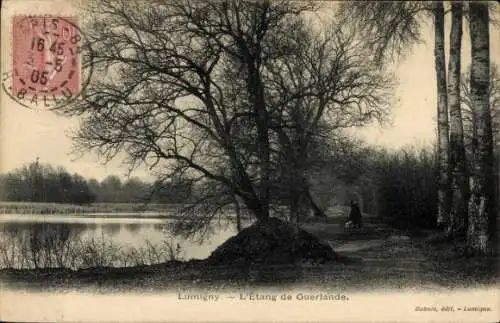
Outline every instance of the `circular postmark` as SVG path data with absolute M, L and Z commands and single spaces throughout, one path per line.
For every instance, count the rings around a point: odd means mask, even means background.
M 74 101 L 88 84 L 92 73 L 91 48 L 84 34 L 78 26 L 76 17 L 26 16 L 14 16 L 12 30 L 12 69 L 2 74 L 2 88 L 10 97 L 24 107 L 35 108 L 56 109 L 64 106 Z M 83 61 L 84 50 L 88 61 Z

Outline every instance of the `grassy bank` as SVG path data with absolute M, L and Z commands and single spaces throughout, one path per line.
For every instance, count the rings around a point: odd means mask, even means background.
M 15 202 L 0 202 L 0 214 L 66 214 L 64 215 L 78 214 L 101 213 L 105 214 L 120 213 L 141 213 L 150 212 L 162 215 L 168 215 L 174 212 L 182 206 L 179 205 L 155 204 L 113 203 L 95 203 L 87 205 L 64 204 L 56 203 Z

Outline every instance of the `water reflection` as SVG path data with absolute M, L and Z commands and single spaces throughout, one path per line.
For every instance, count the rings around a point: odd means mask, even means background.
M 113 235 L 119 233 L 122 228 L 122 224 L 118 223 L 107 223 L 102 225 L 103 231 L 107 234 Z
M 92 230 L 96 230 L 98 226 L 97 227 L 97 223 L 90 222 L 88 223 L 80 223 L 78 224 L 83 224 L 87 229 Z
M 126 229 L 126 230 L 132 233 L 137 233 L 141 228 L 141 226 L 146 227 L 146 224 L 136 223 L 128 223 L 124 225 Z
M 13 222 L 1 224 L 1 247 L 0 249 L 1 257 L 0 261 L 4 267 L 34 268 L 43 267 L 63 267 L 66 259 L 70 262 L 70 244 L 80 235 L 89 228 L 85 225 L 80 223 L 73 225 L 66 223 L 50 223 L 38 222 L 18 223 Z
M 70 217 L 24 216 L 20 215 L 16 218 L 0 216 L 0 268 L 31 268 L 54 267 L 82 268 L 92 266 L 126 266 L 155 263 L 166 261 L 173 256 L 178 257 L 182 256 L 186 259 L 199 259 L 207 257 L 215 248 L 235 233 L 235 226 L 225 224 L 221 227 L 217 224 L 211 225 L 209 229 L 212 235 L 200 243 L 193 239 L 188 239 L 173 235 L 170 229 L 171 220 L 154 219 L 106 218 L 90 217 L 86 218 L 78 217 L 72 223 Z
M 166 228 L 166 224 L 162 224 L 156 223 L 158 224 L 153 224 L 153 227 L 155 231 L 157 231 L 161 232 L 165 230 Z

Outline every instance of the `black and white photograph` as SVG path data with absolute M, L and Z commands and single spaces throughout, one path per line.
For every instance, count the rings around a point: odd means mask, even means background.
M 0 177 L 0 320 L 10 322 L 379 322 L 499 322 L 500 118 L 500 2 L 494 1 L 336 1 L 273 0 L 4 0 L 1 4 Z

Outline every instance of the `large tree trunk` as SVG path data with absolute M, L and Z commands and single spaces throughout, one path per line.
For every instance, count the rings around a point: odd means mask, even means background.
M 449 179 L 450 175 L 449 164 L 449 130 L 447 104 L 446 70 L 445 63 L 444 38 L 444 9 L 442 1 L 435 1 L 434 6 L 435 47 L 434 49 L 435 61 L 435 66 L 437 85 L 437 108 L 438 122 L 437 126 L 438 130 L 438 167 L 439 171 L 438 190 L 438 213 L 437 222 L 440 226 L 449 224 L 450 198 L 450 186 Z
M 308 193 L 307 188 L 304 177 L 296 170 L 292 170 L 293 177 L 290 183 L 291 185 L 289 193 L 290 205 L 290 221 L 293 221 L 300 224 L 300 219 L 308 215 L 309 208 L 310 204 L 308 198 Z
M 474 165 L 471 180 L 471 194 L 469 202 L 469 223 L 467 233 L 467 245 L 470 252 L 478 254 L 486 254 L 492 251 L 493 244 L 492 239 L 494 235 L 495 212 L 494 181 L 493 167 L 494 163 L 491 115 L 489 103 L 490 68 L 489 29 L 489 12 L 487 3 L 479 2 L 470 2 L 471 67 L 470 86 L 472 106 L 475 116 L 475 128 L 477 132 L 477 137 L 473 138 L 473 147 Z
M 467 203 L 469 194 L 463 130 L 460 96 L 461 58 L 462 18 L 462 3 L 455 1 L 452 5 L 452 23 L 450 35 L 450 54 L 448 70 L 448 98 L 450 118 L 450 168 L 452 173 L 451 180 L 452 199 L 450 216 L 450 220 L 447 228 L 447 232 L 452 235 L 460 235 L 465 234 L 467 225 Z
M 241 210 L 240 205 L 236 196 L 236 195 L 233 194 L 232 196 L 233 202 L 234 208 L 235 206 L 236 220 L 236 228 L 238 233 L 241 232 L 242 228 L 241 219 Z
M 264 98 L 264 90 L 261 78 L 259 72 L 259 67 L 254 57 L 251 57 L 250 53 L 246 53 L 248 69 L 247 83 L 250 96 L 250 102 L 252 102 L 256 120 L 258 145 L 257 146 L 260 168 L 259 198 L 260 210 L 260 215 L 259 219 L 265 220 L 269 218 L 270 188 L 270 153 L 269 130 L 269 117 Z

